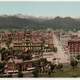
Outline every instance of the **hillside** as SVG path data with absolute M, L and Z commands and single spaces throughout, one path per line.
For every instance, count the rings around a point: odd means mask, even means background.
M 62 17 L 56 17 L 52 19 L 53 18 L 49 19 L 45 18 L 46 19 L 42 18 L 38 18 L 32 17 L 28 18 L 30 17 L 26 18 L 28 17 L 24 18 L 16 16 L 0 16 L 0 29 L 26 29 L 24 28 L 29 29 L 34 29 L 35 30 L 44 29 L 44 30 L 48 28 L 57 29 L 72 30 L 77 29 L 75 30 L 80 30 L 80 19 L 74 19 L 70 17 L 60 18 Z

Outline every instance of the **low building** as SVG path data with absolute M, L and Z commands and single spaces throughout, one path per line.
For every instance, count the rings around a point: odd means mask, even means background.
M 41 58 L 29 60 L 24 61 L 21 59 L 16 59 L 10 58 L 6 64 L 5 67 L 4 73 L 9 74 L 11 74 L 18 73 L 19 69 L 19 66 L 22 66 L 20 68 L 22 69 L 20 69 L 24 74 L 24 72 L 29 71 L 33 71 L 31 70 L 35 68 L 34 64 L 35 66 L 35 62 L 39 61 Z

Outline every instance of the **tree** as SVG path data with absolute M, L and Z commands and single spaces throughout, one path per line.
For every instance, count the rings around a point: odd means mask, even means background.
M 7 60 L 8 56 L 7 55 L 7 49 L 5 48 L 1 48 L 0 51 L 1 57 L 1 61 L 6 60 Z
M 18 70 L 18 77 L 23 77 L 22 69 L 22 65 L 20 64 L 19 63 Z
M 51 72 L 53 72 L 54 68 L 55 70 L 56 65 L 51 63 L 50 65 L 51 67 Z
M 48 62 L 46 58 L 42 58 L 41 61 L 43 64 L 41 65 L 45 66 Z
M 72 66 L 73 70 L 77 67 L 78 63 L 76 60 L 71 60 L 70 65 Z
M 8 60 L 10 55 L 11 57 L 15 55 L 13 55 L 14 53 L 13 52 L 13 48 L 10 46 L 12 42 L 12 38 L 9 34 L 8 37 L 6 41 L 5 42 L 5 43 L 7 47 L 6 51 L 6 55 L 8 58 Z
M 63 64 L 62 63 L 58 63 L 60 64 L 56 65 L 57 69 L 61 71 L 63 70 Z
M 77 54 L 76 59 L 80 60 L 80 55 L 78 55 Z
M 33 69 L 32 75 L 33 73 L 33 77 L 38 77 L 39 75 L 39 68 L 37 67 L 36 66 L 34 71 Z
M 32 55 L 30 50 L 26 51 L 28 52 L 23 52 L 22 56 L 23 60 L 31 60 L 32 59 Z
M 53 47 L 53 51 L 56 52 L 57 52 L 57 47 Z
M 11 42 L 12 44 L 12 38 L 8 38 L 6 41 L 6 45 L 9 50 L 10 47 Z
M 0 73 L 4 73 L 4 69 L 5 63 L 1 62 L 0 63 Z

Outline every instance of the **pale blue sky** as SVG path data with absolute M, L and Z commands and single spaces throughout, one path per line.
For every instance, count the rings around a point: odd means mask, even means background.
M 54 16 L 52 17 L 59 16 L 67 16 L 80 17 L 80 2 L 0 2 L 0 12 L 1 16 L 3 14 L 19 14 L 19 13 L 28 15 L 37 16 Z

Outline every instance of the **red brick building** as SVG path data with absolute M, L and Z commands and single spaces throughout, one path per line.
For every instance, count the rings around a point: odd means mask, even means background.
M 68 46 L 69 52 L 71 56 L 75 56 L 80 55 L 80 39 L 78 38 L 79 39 L 76 38 L 68 41 Z

